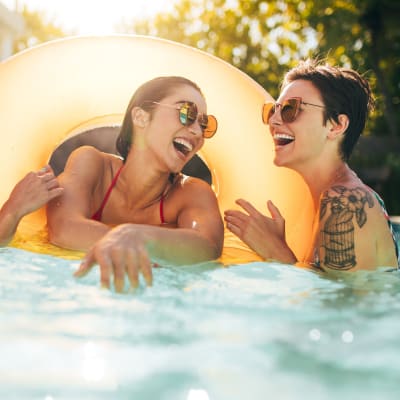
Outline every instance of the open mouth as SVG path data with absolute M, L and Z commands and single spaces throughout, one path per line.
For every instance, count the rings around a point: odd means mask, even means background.
M 273 138 L 275 145 L 280 146 L 284 146 L 294 141 L 294 137 L 286 134 L 275 134 L 273 137 Z
M 193 149 L 193 145 L 188 141 L 182 138 L 175 138 L 173 142 L 174 146 L 177 151 L 185 156 L 187 156 Z

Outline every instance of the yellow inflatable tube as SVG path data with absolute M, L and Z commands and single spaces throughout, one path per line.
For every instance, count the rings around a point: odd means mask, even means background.
M 22 52 L 0 64 L 0 94 L 1 176 L 0 203 L 4 202 L 16 182 L 30 170 L 37 170 L 47 163 L 52 152 L 58 144 L 71 134 L 93 128 L 121 123 L 128 102 L 135 89 L 145 81 L 161 75 L 182 75 L 196 82 L 206 97 L 209 112 L 217 116 L 219 124 L 217 135 L 206 142 L 200 154 L 211 170 L 214 190 L 217 194 L 221 211 L 235 206 L 235 198 L 244 197 L 266 212 L 266 199 L 273 199 L 287 220 L 287 239 L 298 257 L 302 258 L 305 250 L 303 240 L 311 234 L 306 222 L 310 217 L 312 210 L 310 196 L 304 182 L 295 172 L 273 166 L 273 144 L 267 128 L 261 121 L 261 109 L 263 102 L 272 98 L 265 90 L 241 71 L 219 59 L 196 49 L 173 42 L 150 37 L 125 35 L 101 37 L 76 37 L 50 42 Z M 12 245 L 31 250 L 64 256 L 73 254 L 48 244 L 44 233 L 45 217 L 43 209 L 22 220 L 17 236 Z M 227 262 L 244 262 L 258 259 L 255 255 L 247 251 L 239 241 L 227 234 L 223 260 Z

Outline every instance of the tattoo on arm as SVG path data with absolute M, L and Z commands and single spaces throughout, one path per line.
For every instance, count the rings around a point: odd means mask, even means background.
M 367 220 L 367 214 L 365 210 L 366 203 L 370 209 L 374 206 L 374 201 L 372 196 L 367 190 L 360 187 L 349 189 L 343 186 L 335 186 L 324 193 L 321 201 L 320 212 L 320 221 L 330 209 L 330 213 L 323 226 L 320 246 L 325 249 L 324 256 L 324 264 L 332 269 L 341 270 L 347 270 L 352 268 L 357 264 L 356 259 L 354 242 L 354 222 L 361 228 L 364 226 Z

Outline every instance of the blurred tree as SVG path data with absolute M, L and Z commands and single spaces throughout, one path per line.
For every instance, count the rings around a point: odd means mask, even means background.
M 313 31 L 307 26 L 301 26 L 297 14 L 305 12 L 301 3 L 292 1 L 293 5 L 289 7 L 287 2 L 280 1 L 240 0 L 182 0 L 174 6 L 172 14 L 158 14 L 154 18 L 143 21 L 133 21 L 131 25 L 122 28 L 125 32 L 156 36 L 180 42 L 203 50 L 225 60 L 245 72 L 260 84 L 273 96 L 277 96 L 282 75 L 293 61 L 311 55 Z
M 44 14 L 36 11 L 30 11 L 25 5 L 20 13 L 23 18 L 25 23 L 25 29 L 23 34 L 18 37 L 14 43 L 14 54 L 25 49 L 44 42 L 55 39 L 65 37 L 66 35 L 61 28 L 57 27 L 53 22 L 47 22 Z
M 319 6 L 310 8 L 310 13 L 308 19 L 310 25 L 318 34 L 318 47 L 321 52 L 327 53 L 336 62 L 353 67 L 360 71 L 369 72 L 368 77 L 371 82 L 377 97 L 377 108 L 373 125 L 370 129 L 379 135 L 389 135 L 393 138 L 399 136 L 400 110 L 400 26 L 398 22 L 400 18 L 400 2 L 396 0 L 354 0 L 350 2 L 341 0 L 322 0 L 314 2 Z
M 125 26 L 125 31 L 133 33 L 157 36 L 187 44 L 215 55 L 229 62 L 248 74 L 265 88 L 272 96 L 277 96 L 282 75 L 300 59 L 310 56 L 326 57 L 336 64 L 355 68 L 363 73 L 367 72 L 377 97 L 377 110 L 368 128 L 376 134 L 389 134 L 393 137 L 399 137 L 398 127 L 400 120 L 400 26 L 397 22 L 400 17 L 400 2 L 396 0 L 281 0 L 274 1 L 256 0 L 182 0 L 176 4 L 172 14 L 160 14 L 149 20 L 133 22 L 130 26 Z

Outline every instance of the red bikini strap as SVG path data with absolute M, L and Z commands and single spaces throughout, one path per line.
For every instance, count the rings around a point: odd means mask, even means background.
M 112 181 L 100 206 L 96 213 L 92 216 L 92 219 L 100 221 L 101 219 L 103 210 L 114 187 L 115 186 L 121 171 L 124 165 L 122 165 L 117 172 Z
M 164 214 L 164 209 L 163 211 L 164 203 L 164 194 L 161 196 L 159 209 L 160 215 L 161 224 L 164 224 L 165 223 Z
M 101 205 L 101 209 L 103 209 L 112 191 L 116 184 L 121 171 L 122 171 L 123 165 L 122 165 L 117 172 L 112 181 L 107 191 L 103 201 Z

